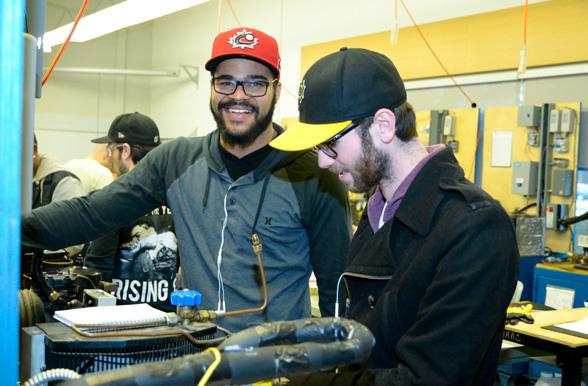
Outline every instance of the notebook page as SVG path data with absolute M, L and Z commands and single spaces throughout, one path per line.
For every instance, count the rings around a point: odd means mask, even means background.
M 56 311 L 54 315 L 55 319 L 69 326 L 83 324 L 98 324 L 113 325 L 131 323 L 154 322 L 166 322 L 166 313 L 147 304 L 141 304 L 137 304 L 113 306 L 93 307 Z

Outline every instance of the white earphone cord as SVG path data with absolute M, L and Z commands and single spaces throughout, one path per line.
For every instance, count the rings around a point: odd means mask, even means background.
M 337 319 L 339 316 L 339 290 L 341 281 L 344 275 L 344 274 L 345 273 L 341 274 L 338 280 L 336 290 L 335 312 L 334 314 Z

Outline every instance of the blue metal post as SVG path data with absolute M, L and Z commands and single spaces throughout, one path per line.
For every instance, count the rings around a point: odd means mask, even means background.
M 0 281 L 2 288 L 0 304 L 0 368 L 0 385 L 16 385 L 18 380 L 19 332 L 18 298 L 20 263 L 20 203 L 21 147 L 23 80 L 23 48 L 24 16 L 25 0 L 0 0 L 0 161 Z

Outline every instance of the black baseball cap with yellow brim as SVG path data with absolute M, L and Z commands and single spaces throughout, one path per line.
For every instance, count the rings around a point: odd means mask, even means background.
M 299 108 L 299 123 L 295 124 L 269 143 L 271 147 L 286 151 L 295 151 L 307 149 L 329 140 L 347 127 L 351 122 L 372 116 L 381 108 L 393 109 L 406 102 L 406 93 L 403 82 L 396 68 L 390 59 L 380 53 L 360 48 L 344 48 L 320 59 L 309 68 L 300 84 L 298 100 Z
M 270 142 L 270 146 L 285 151 L 297 151 L 311 148 L 332 138 L 348 126 L 352 121 L 341 122 L 326 124 L 310 124 L 299 122 L 287 128 L 285 132 L 280 135 Z

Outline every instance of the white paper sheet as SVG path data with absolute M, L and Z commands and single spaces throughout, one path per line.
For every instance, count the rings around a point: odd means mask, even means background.
M 491 167 L 511 167 L 512 155 L 512 132 L 508 131 L 497 131 L 492 134 L 491 153 Z
M 557 327 L 562 328 L 573 331 L 582 333 L 588 335 L 588 317 L 587 317 L 574 322 L 563 323 L 555 325 Z
M 546 294 L 545 305 L 552 307 L 556 309 L 569 309 L 573 308 L 574 299 L 575 295 L 575 290 L 567 288 L 550 285 L 546 285 Z

